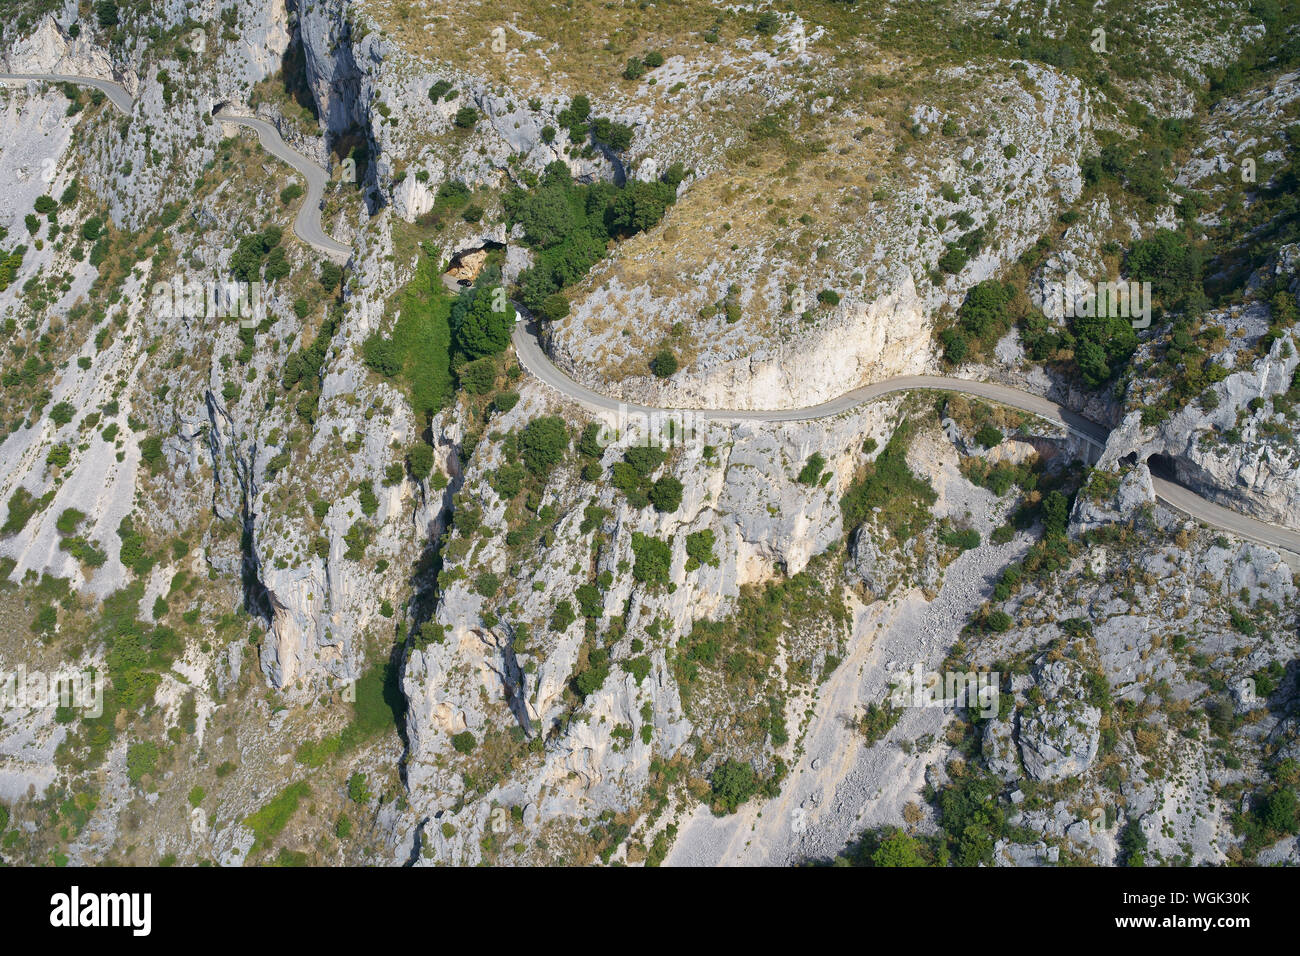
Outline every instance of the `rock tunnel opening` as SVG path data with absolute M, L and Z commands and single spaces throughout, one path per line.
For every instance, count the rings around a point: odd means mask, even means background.
M 483 271 L 490 266 L 495 266 L 498 270 L 504 264 L 505 244 L 489 241 L 483 245 L 459 251 L 452 256 L 445 274 L 445 280 L 449 286 L 470 287 Z
M 1145 460 L 1151 475 L 1176 482 L 1176 464 L 1172 457 L 1162 454 L 1152 454 Z

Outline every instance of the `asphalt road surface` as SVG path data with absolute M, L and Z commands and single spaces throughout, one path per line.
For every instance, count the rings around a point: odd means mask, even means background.
M 1109 430 L 1047 399 L 1000 384 L 935 376 L 903 376 L 857 388 L 825 403 L 804 408 L 763 410 L 683 409 L 703 419 L 718 421 L 805 421 L 834 416 L 869 401 L 895 392 L 922 389 L 954 391 L 995 401 L 1065 425 L 1072 432 L 1099 447 L 1105 443 Z M 284 143 L 275 127 L 263 120 L 219 112 L 216 118 L 255 130 L 264 149 L 298 171 L 307 182 L 307 192 L 293 227 L 299 238 L 337 263 L 346 263 L 352 251 L 326 234 L 321 226 L 320 209 L 328 172 Z M 1245 516 L 1204 499 L 1188 489 L 1165 478 L 1152 476 L 1156 496 L 1168 505 L 1208 525 L 1300 556 L 1300 533 Z M 576 383 L 552 363 L 537 338 L 535 325 L 517 322 L 512 339 L 522 365 L 539 380 L 574 401 L 596 412 L 620 411 L 646 413 L 670 411 L 621 402 Z M 133 101 L 121 84 L 97 78 L 49 74 L 0 74 L 1 81 L 69 82 L 102 90 L 117 109 L 129 116 Z
M 327 171 L 285 143 L 274 126 L 260 119 L 219 112 L 215 118 L 252 129 L 256 132 L 262 145 L 271 155 L 293 167 L 307 182 L 306 194 L 295 219 L 294 232 L 304 242 L 338 264 L 345 264 L 351 256 L 351 249 L 326 234 L 322 226 L 320 209 L 329 175 Z M 48 74 L 0 74 L 0 81 L 21 81 L 67 82 L 102 90 L 119 111 L 129 116 L 132 110 L 132 97 L 120 84 L 107 80 L 83 76 Z
M 1107 427 L 1083 417 L 1045 398 L 1001 384 L 944 377 L 915 375 L 901 376 L 858 388 L 820 405 L 794 409 L 748 410 L 678 409 L 713 421 L 804 421 L 833 416 L 863 403 L 895 392 L 922 389 L 954 391 L 994 401 L 1063 424 L 1073 433 L 1101 448 L 1110 432 Z M 1300 555 L 1300 533 L 1249 517 L 1211 502 L 1173 481 L 1152 475 L 1154 492 L 1159 500 L 1194 519 L 1252 541 Z M 535 325 L 517 321 L 512 339 L 522 365 L 543 383 L 594 412 L 609 412 L 623 409 L 631 413 L 647 413 L 667 411 L 618 401 L 574 382 L 551 362 L 537 338 Z

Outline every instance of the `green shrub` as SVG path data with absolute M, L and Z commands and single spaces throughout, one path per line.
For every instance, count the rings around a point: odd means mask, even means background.
M 683 485 L 679 480 L 671 476 L 663 476 L 654 483 L 649 493 L 649 499 L 654 505 L 656 510 L 662 513 L 671 513 L 677 511 L 681 504 L 683 493 Z
M 994 633 L 1003 633 L 1009 630 L 1013 624 L 1013 620 L 1007 613 L 1000 610 L 995 610 L 989 614 L 985 621 L 985 625 L 988 630 Z
M 364 805 L 373 797 L 368 788 L 368 783 L 366 775 L 360 772 L 355 772 L 349 776 L 347 787 L 348 797 L 351 802 Z
M 550 629 L 556 632 L 564 632 L 576 619 L 576 613 L 570 601 L 562 600 L 554 607 L 550 620 Z
M 825 467 L 826 461 L 823 455 L 819 452 L 814 452 L 807 460 L 800 472 L 797 479 L 800 483 L 809 486 L 816 485 Z
M 672 552 L 668 543 L 656 538 L 634 531 L 632 543 L 635 560 L 632 572 L 634 579 L 641 583 L 654 585 L 668 583 L 671 566 Z
M 156 471 L 164 461 L 161 438 L 157 436 L 150 436 L 143 439 L 140 444 L 141 458 L 151 471 Z
M 758 791 L 758 781 L 752 765 L 745 761 L 729 759 L 719 764 L 713 773 L 710 781 L 712 794 L 715 805 L 725 814 L 735 812 Z
M 332 262 L 324 262 L 319 266 L 318 279 L 321 286 L 326 292 L 333 292 L 342 284 L 343 273 L 341 267 Z
M 46 456 L 46 464 L 52 466 L 61 468 L 66 466 L 70 463 L 71 455 L 71 450 L 67 444 L 61 443 L 52 446 Z
M 592 125 L 592 134 L 594 138 L 616 152 L 623 152 L 630 147 L 634 133 L 633 129 L 629 126 L 603 118 L 597 118 Z M 630 193 L 624 195 L 638 195 L 635 189 Z
M 539 317 L 545 321 L 557 321 L 567 316 L 570 311 L 570 304 L 566 296 L 559 292 L 550 294 L 543 300 L 538 310 Z
M 70 423 L 75 415 L 75 408 L 69 403 L 65 401 L 57 404 L 50 410 L 50 417 L 56 426 L 62 426 Z
M 947 546 L 956 548 L 962 552 L 978 547 L 981 539 L 978 531 L 974 529 L 964 529 L 944 532 L 941 536 L 941 542 Z
M 647 477 L 662 465 L 666 458 L 666 451 L 654 445 L 635 445 L 625 450 L 624 459 L 635 470 L 636 474 L 642 477 Z
M 658 351 L 651 360 L 650 369 L 655 376 L 661 378 L 667 378 L 673 375 L 678 369 L 678 363 L 674 354 L 666 348 Z
M 150 741 L 139 742 L 128 746 L 126 763 L 129 777 L 133 785 L 139 785 L 143 777 L 154 773 L 159 755 L 159 750 L 156 744 Z
M 493 409 L 498 412 L 503 413 L 510 411 L 518 403 L 520 396 L 518 392 L 511 391 L 497 394 L 493 399 L 492 404 Z
M 705 529 L 687 535 L 685 545 L 688 560 L 686 564 L 686 571 L 692 571 L 703 565 L 716 567 L 719 562 L 714 553 L 715 536 L 713 530 Z
M 524 463 L 530 472 L 538 476 L 545 476 L 562 460 L 569 443 L 569 436 L 563 419 L 557 416 L 546 416 L 531 420 L 520 435 L 520 446 Z
M 119 21 L 118 6 L 113 0 L 100 0 L 95 6 L 96 21 L 101 29 L 108 29 L 117 25 Z
M 421 482 L 430 475 L 433 470 L 434 462 L 434 453 L 432 447 L 422 442 L 411 447 L 407 453 L 407 461 L 412 477 Z
M 56 521 L 56 528 L 61 535 L 68 536 L 74 534 L 79 524 L 85 519 L 86 515 L 82 512 L 75 508 L 66 508 L 59 516 Z
M 460 368 L 459 375 L 461 387 L 470 394 L 480 395 L 491 391 L 495 383 L 497 371 L 495 358 L 491 356 L 486 356 L 468 363 Z
M 499 576 L 490 571 L 483 571 L 477 575 L 474 581 L 474 589 L 481 596 L 488 599 L 494 597 L 499 590 L 501 584 Z

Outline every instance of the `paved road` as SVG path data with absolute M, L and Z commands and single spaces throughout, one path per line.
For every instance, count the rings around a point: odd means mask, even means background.
M 222 111 L 215 118 L 250 128 L 256 132 L 264 149 L 299 172 L 307 182 L 306 195 L 295 219 L 294 232 L 303 241 L 339 265 L 345 264 L 351 256 L 351 249 L 326 234 L 321 224 L 320 208 L 329 178 L 327 171 L 285 143 L 273 125 L 257 118 L 230 114 Z M 132 113 L 132 97 L 119 83 L 91 77 L 49 74 L 0 74 L 0 81 L 19 81 L 68 82 L 98 89 L 106 93 L 115 107 L 128 116 Z
M 1000 384 L 935 376 L 914 375 L 898 377 L 858 388 L 819 405 L 788 409 L 764 410 L 688 410 L 707 421 L 809 421 L 833 416 L 852 409 L 859 405 L 895 392 L 923 389 L 957 391 L 992 400 L 1032 413 L 1064 425 L 1072 432 L 1100 447 L 1104 445 L 1108 432 L 1106 427 L 1082 417 L 1046 399 Z M 537 340 L 535 324 L 519 321 L 513 333 L 513 343 L 525 368 L 544 383 L 594 411 L 616 411 L 621 408 L 632 412 L 647 413 L 664 411 L 621 401 L 600 394 L 575 382 L 553 364 Z
M 1042 397 L 1001 384 L 944 377 L 915 375 L 902 376 L 858 388 L 822 404 L 805 408 L 770 410 L 710 410 L 682 409 L 709 421 L 806 421 L 836 415 L 863 403 L 895 392 L 922 389 L 946 390 L 988 399 L 1063 424 L 1069 431 L 1100 448 L 1104 445 L 1110 429 Z M 1197 520 L 1255 542 L 1300 555 L 1300 533 L 1251 518 L 1210 502 L 1176 483 L 1153 475 L 1152 480 L 1156 496 L 1168 505 Z M 622 410 L 635 414 L 666 411 L 629 403 L 623 403 L 578 384 L 552 363 L 539 343 L 535 324 L 519 321 L 514 328 L 513 341 L 523 367 L 554 390 L 598 413 Z
M 294 226 L 295 233 L 304 241 L 340 265 L 345 264 L 351 256 L 351 249 L 326 234 L 322 227 L 320 209 L 329 175 L 324 169 L 286 144 L 274 126 L 266 121 L 252 117 L 234 115 L 222 110 L 215 115 L 217 119 L 248 127 L 256 132 L 263 148 L 277 158 L 289 164 L 303 176 L 307 183 L 306 195 L 299 209 Z
M 1072 432 L 1099 447 L 1104 445 L 1109 429 L 1042 397 L 999 384 L 933 376 L 903 376 L 855 389 L 820 405 L 794 409 L 758 410 L 686 409 L 702 419 L 720 421 L 807 421 L 832 416 L 893 392 L 923 389 L 955 391 L 991 400 L 1064 424 Z M 293 226 L 299 238 L 336 262 L 345 263 L 352 251 L 326 234 L 321 226 L 320 207 L 329 173 L 306 157 L 286 145 L 273 125 L 257 118 L 232 115 L 223 111 L 216 118 L 254 129 L 266 151 L 295 168 L 307 182 L 307 193 Z M 1154 493 L 1165 503 L 1204 523 L 1255 541 L 1300 555 L 1300 533 L 1253 519 L 1207 501 L 1178 484 L 1153 476 Z M 558 369 L 542 349 L 534 326 L 518 322 L 512 335 L 522 366 L 544 383 L 595 412 L 626 410 L 635 414 L 667 411 L 619 401 L 581 386 Z M 102 90 L 121 112 L 130 115 L 133 101 L 121 84 L 97 78 L 47 74 L 0 74 L 0 81 L 70 82 Z
M 132 113 L 132 97 L 121 85 L 115 82 L 96 78 L 71 75 L 45 74 L 0 74 L 0 81 L 20 81 L 63 82 L 92 87 L 105 93 L 116 108 L 128 116 Z

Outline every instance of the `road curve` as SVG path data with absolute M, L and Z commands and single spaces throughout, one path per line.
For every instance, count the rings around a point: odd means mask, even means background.
M 1105 426 L 1085 418 L 1048 399 L 1001 384 L 936 376 L 913 375 L 897 377 L 855 389 L 827 402 L 805 408 L 769 410 L 661 409 L 618 401 L 578 384 L 553 364 L 538 341 L 536 324 L 516 322 L 512 341 L 522 366 L 545 384 L 596 413 L 625 411 L 636 415 L 680 411 L 713 421 L 806 421 L 838 415 L 861 404 L 895 392 L 925 389 L 952 391 L 990 400 L 1060 423 L 1072 433 L 1102 448 L 1110 431 Z M 1155 496 L 1168 505 L 1194 519 L 1249 540 L 1300 556 L 1300 533 L 1248 517 L 1208 501 L 1177 483 L 1152 475 Z
M 1062 424 L 1071 432 L 1099 447 L 1104 445 L 1110 430 L 1045 398 L 995 383 L 934 376 L 903 376 L 860 387 L 822 404 L 803 408 L 766 410 L 689 409 L 657 409 L 612 399 L 575 382 L 552 363 L 538 341 L 536 325 L 517 322 L 512 338 L 522 366 L 545 384 L 594 412 L 650 413 L 672 411 L 689 412 L 708 421 L 807 421 L 833 416 L 880 397 L 900 391 L 924 389 L 955 391 L 995 401 Z M 264 120 L 220 111 L 215 118 L 255 130 L 264 149 L 299 172 L 307 182 L 307 193 L 297 215 L 293 229 L 300 239 L 340 265 L 350 259 L 351 249 L 328 236 L 321 226 L 320 209 L 329 173 L 285 143 L 274 126 Z M 1158 499 L 1195 519 L 1250 540 L 1300 555 L 1300 533 L 1259 521 L 1213 503 L 1164 478 L 1152 476 L 1153 486 Z M 67 82 L 102 90 L 119 111 L 130 116 L 133 99 L 119 83 L 98 78 L 55 74 L 0 74 L 0 81 Z
M 295 219 L 294 232 L 305 243 L 338 264 L 345 264 L 351 256 L 351 249 L 326 234 L 322 226 L 320 209 L 329 177 L 327 171 L 285 143 L 273 125 L 255 117 L 235 115 L 222 111 L 215 116 L 219 120 L 247 127 L 256 132 L 263 147 L 275 157 L 293 167 L 307 182 L 306 194 Z M 19 81 L 64 82 L 91 87 L 104 92 L 119 111 L 129 116 L 132 111 L 132 97 L 121 85 L 113 81 L 83 76 L 51 74 L 0 74 L 0 81 Z
M 83 86 L 89 86 L 104 92 L 115 107 L 124 114 L 129 116 L 132 111 L 132 96 L 117 82 L 97 78 L 73 75 L 47 74 L 0 74 L 0 81 L 32 81 L 70 83 Z
M 351 249 L 326 234 L 322 227 L 320 210 L 329 176 L 325 170 L 302 154 L 285 144 L 278 131 L 272 124 L 258 118 L 236 115 L 223 110 L 214 115 L 216 119 L 248 127 L 256 132 L 264 149 L 299 172 L 307 182 L 306 195 L 295 218 L 294 231 L 304 241 L 340 265 L 345 264 L 351 256 Z

